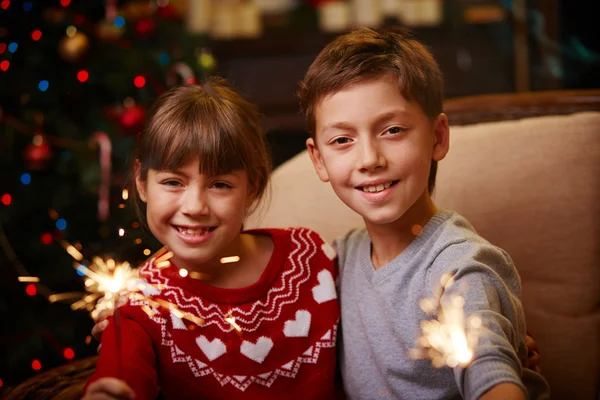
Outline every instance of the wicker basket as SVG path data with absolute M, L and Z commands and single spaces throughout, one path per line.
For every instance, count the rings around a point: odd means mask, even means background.
M 55 368 L 35 376 L 23 382 L 9 391 L 6 395 L 5 399 L 10 400 L 77 400 L 81 399 L 82 392 L 87 380 L 94 373 L 97 356 L 93 356 L 84 359 L 78 360 L 63 366 Z

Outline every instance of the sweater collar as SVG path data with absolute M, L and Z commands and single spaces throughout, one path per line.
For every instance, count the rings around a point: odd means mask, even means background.
M 188 292 L 201 297 L 218 304 L 231 305 L 246 303 L 257 299 L 266 294 L 279 274 L 286 259 L 289 252 L 289 231 L 281 229 L 256 229 L 243 232 L 246 233 L 260 235 L 267 235 L 271 237 L 274 245 L 272 254 L 268 263 L 260 277 L 255 283 L 247 287 L 231 289 L 215 287 L 196 279 L 189 275 L 185 277 L 180 276 L 178 267 L 171 262 L 168 267 L 159 269 L 153 268 L 151 273 L 153 279 L 158 274 L 169 280 L 167 286 L 172 286 L 179 287 Z M 158 254 L 155 260 L 158 259 L 167 252 L 166 248 L 165 251 Z

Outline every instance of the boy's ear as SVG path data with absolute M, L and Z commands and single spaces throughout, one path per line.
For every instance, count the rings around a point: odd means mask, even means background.
M 308 138 L 306 142 L 307 149 L 314 167 L 321 181 L 325 182 L 329 182 L 329 177 L 319 150 L 315 143 L 313 138 Z
M 449 125 L 447 116 L 443 112 L 435 119 L 434 134 L 434 145 L 433 149 L 432 158 L 435 161 L 440 161 L 445 157 L 449 150 Z
M 141 179 L 140 172 L 140 166 L 138 161 L 135 161 L 134 165 L 134 169 L 135 181 L 137 192 L 140 199 L 144 202 L 146 202 L 147 197 L 146 188 L 146 182 Z

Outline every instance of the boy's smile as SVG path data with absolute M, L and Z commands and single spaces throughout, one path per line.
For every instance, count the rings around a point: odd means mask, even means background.
M 396 81 L 390 74 L 379 78 L 355 84 L 325 97 L 319 102 L 315 110 L 316 127 L 315 138 L 307 140 L 307 146 L 320 178 L 331 183 L 334 190 L 343 202 L 363 217 L 367 225 L 379 226 L 398 223 L 412 208 L 429 202 L 428 181 L 432 160 L 441 160 L 447 152 L 447 121 L 443 114 L 432 123 L 418 104 L 403 97 Z M 414 215 L 410 218 L 422 219 L 420 215 Z

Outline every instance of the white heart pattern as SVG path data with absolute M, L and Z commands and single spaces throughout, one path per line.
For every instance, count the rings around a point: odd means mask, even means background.
M 273 346 L 273 341 L 269 338 L 262 336 L 257 340 L 256 344 L 248 341 L 244 340 L 241 345 L 240 352 L 247 357 L 254 361 L 258 363 L 262 363 L 269 353 Z
M 205 336 L 201 335 L 196 340 L 197 344 L 204 353 L 209 360 L 213 361 L 221 356 L 226 353 L 227 350 L 225 345 L 220 339 L 216 338 L 209 342 Z
M 331 245 L 327 243 L 323 243 L 321 247 L 321 248 L 324 253 L 330 260 L 334 260 L 337 256 L 337 254 L 335 250 Z
M 315 286 L 312 290 L 315 301 L 320 304 L 337 298 L 336 287 L 332 276 L 330 272 L 324 269 L 317 276 L 319 284 Z
M 295 315 L 296 320 L 289 320 L 285 322 L 284 327 L 284 335 L 287 337 L 308 337 L 309 331 L 310 330 L 311 316 L 310 312 L 303 310 L 298 310 Z

